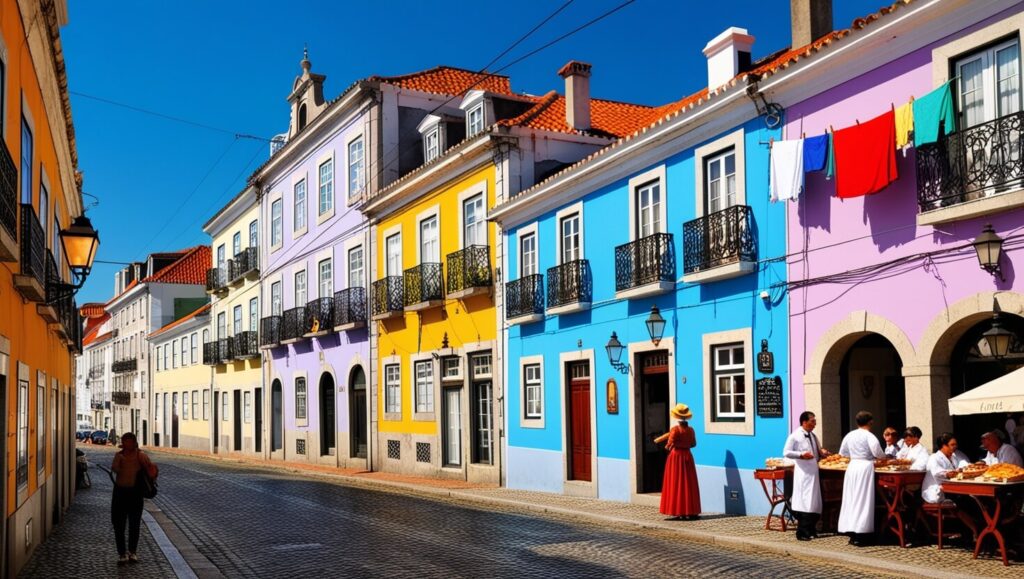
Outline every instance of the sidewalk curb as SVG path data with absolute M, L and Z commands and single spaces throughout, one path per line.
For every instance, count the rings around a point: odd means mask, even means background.
M 436 488 L 406 482 L 369 478 L 278 464 L 240 458 L 174 451 L 166 455 L 180 455 L 220 462 L 228 462 L 270 470 L 285 471 L 344 482 L 353 487 L 384 492 L 406 491 L 425 498 L 445 498 L 478 505 L 496 505 L 519 508 L 533 512 L 555 514 L 584 521 L 612 524 L 620 526 L 669 532 L 686 540 L 751 552 L 768 552 L 779 555 L 831 562 L 839 562 L 867 571 L 901 574 L 908 577 L 927 577 L 941 579 L 980 579 L 986 576 L 952 573 L 889 561 L 882 561 L 868 556 L 831 551 L 826 553 L 816 548 L 748 538 L 709 533 L 655 521 L 650 522 L 511 499 L 483 495 L 461 489 Z
M 192 574 L 199 579 L 224 579 L 224 576 L 217 567 L 192 544 L 176 524 L 158 507 L 151 503 L 146 503 L 145 512 L 151 516 L 156 524 L 177 551 L 179 556 Z M 168 559 L 178 574 L 178 569 L 173 560 L 169 556 Z M 162 551 L 165 548 L 157 542 Z

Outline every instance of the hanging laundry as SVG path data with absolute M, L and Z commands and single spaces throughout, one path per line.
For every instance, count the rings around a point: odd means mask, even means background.
M 820 171 L 825 169 L 828 152 L 829 138 L 827 134 L 804 139 L 803 160 L 805 172 Z
M 949 135 L 955 132 L 955 111 L 949 81 L 940 87 L 917 99 L 912 103 L 914 126 L 914 145 L 917 147 L 937 141 L 941 134 Z M 940 133 L 940 123 L 944 129 L 944 133 Z
M 876 193 L 898 178 L 895 151 L 895 113 L 891 110 L 867 122 L 842 129 L 834 133 L 835 159 L 837 182 L 837 197 L 847 198 Z
M 835 175 L 835 163 L 834 132 L 828 132 L 827 157 L 827 162 L 825 171 L 826 173 L 826 180 L 831 180 Z
M 775 201 L 798 198 L 804 185 L 804 165 L 803 161 L 804 147 L 804 139 L 777 141 L 773 143 L 770 153 L 770 201 Z
M 902 149 L 908 148 L 910 142 L 910 135 L 914 130 L 913 103 L 907 103 L 895 109 L 896 141 L 896 147 Z

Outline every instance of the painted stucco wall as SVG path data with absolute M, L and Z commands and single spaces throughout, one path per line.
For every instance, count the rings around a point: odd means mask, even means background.
M 178 447 L 207 451 L 210 446 L 210 424 L 209 419 L 212 415 L 212 397 L 206 411 L 206 419 L 203 418 L 203 405 L 204 395 L 210 397 L 212 375 L 211 367 L 203 364 L 201 340 L 207 317 L 200 317 L 201 321 L 189 322 L 179 329 L 162 334 L 151 340 L 152 352 L 159 348 L 162 356 L 164 349 L 178 349 L 177 366 L 172 355 L 167 356 L 171 366 L 165 368 L 161 357 L 160 370 L 154 372 L 153 379 L 154 417 L 151 428 L 160 435 L 160 446 L 171 446 L 173 412 L 178 414 Z M 194 416 L 192 410 L 192 395 L 198 393 L 199 418 Z M 182 406 L 183 395 L 187 392 L 190 398 L 187 421 Z M 181 340 L 188 340 L 186 361 L 182 361 L 180 352 Z M 166 393 L 168 402 L 172 401 L 174 392 L 178 394 L 178 407 L 164 402 Z M 191 343 L 194 334 L 199 345 L 193 358 Z

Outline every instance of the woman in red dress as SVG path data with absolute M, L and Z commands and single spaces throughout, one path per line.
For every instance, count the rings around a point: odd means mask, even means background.
M 669 432 L 655 439 L 656 444 L 667 440 L 666 448 L 670 453 L 665 467 L 660 506 L 660 513 L 670 516 L 668 520 L 697 520 L 701 511 L 699 489 L 694 460 L 690 449 L 696 446 L 695 432 L 686 422 L 693 416 L 686 404 L 677 404 L 669 414 L 679 422 Z

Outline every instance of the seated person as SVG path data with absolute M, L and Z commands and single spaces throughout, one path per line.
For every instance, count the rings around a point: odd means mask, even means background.
M 942 483 L 954 477 L 958 474 L 954 465 L 953 456 L 957 449 L 957 442 L 954 436 L 948 432 L 937 437 L 936 443 L 937 451 L 929 457 L 923 482 L 921 496 L 925 502 L 933 504 L 942 503 L 953 504 L 953 501 L 946 498 L 942 490 Z M 958 508 L 956 512 L 958 518 L 977 536 L 976 524 L 969 514 Z
M 911 426 L 905 430 L 903 440 L 904 446 L 897 454 L 897 458 L 912 460 L 911 470 L 926 470 L 930 455 L 920 442 L 922 431 L 917 426 Z
M 896 429 L 890 426 L 883 431 L 884 449 L 885 455 L 890 458 L 896 458 L 898 453 L 904 446 L 903 440 L 899 439 L 898 433 Z
M 1004 444 L 999 435 L 993 430 L 982 435 L 981 439 L 982 447 L 988 451 L 983 461 L 989 465 L 999 463 L 1009 463 L 1017 466 L 1024 467 L 1024 461 L 1018 451 L 1012 445 Z

